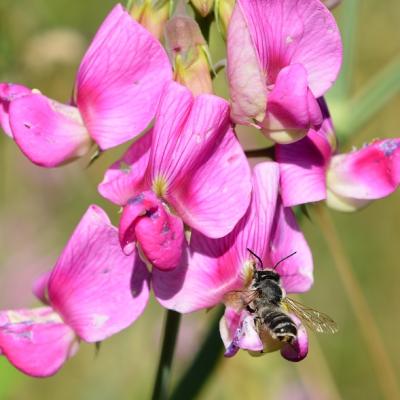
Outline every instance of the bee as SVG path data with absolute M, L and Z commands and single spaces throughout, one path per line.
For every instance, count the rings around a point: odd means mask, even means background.
M 289 314 L 292 313 L 298 317 L 307 327 L 313 331 L 321 333 L 336 333 L 338 330 L 337 324 L 327 315 L 306 306 L 286 296 L 285 290 L 281 285 L 280 275 L 275 270 L 277 266 L 287 259 L 297 253 L 295 252 L 285 257 L 275 264 L 273 268 L 264 270 L 262 260 L 252 250 L 247 249 L 259 262 L 261 269 L 257 269 L 256 261 L 253 264 L 253 275 L 250 287 L 246 290 L 240 290 L 228 292 L 224 297 L 225 304 L 238 310 L 246 309 L 250 314 L 254 315 L 255 327 L 259 334 L 266 329 L 273 338 L 286 343 L 293 344 L 297 337 L 298 330 L 296 324 Z

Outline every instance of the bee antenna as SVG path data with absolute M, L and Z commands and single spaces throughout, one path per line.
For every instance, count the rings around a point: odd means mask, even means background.
M 263 269 L 263 263 L 260 257 L 251 250 L 252 249 L 247 248 L 248 251 L 258 260 L 260 264 L 262 269 Z
M 296 254 L 297 253 L 296 251 L 292 253 L 282 259 L 276 263 L 272 269 L 275 270 L 280 263 L 282 263 L 282 262 Z

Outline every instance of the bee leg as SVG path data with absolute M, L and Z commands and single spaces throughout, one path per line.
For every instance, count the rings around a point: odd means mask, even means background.
M 254 316 L 254 323 L 256 327 L 259 327 L 261 324 L 262 323 L 261 318 L 256 316 L 255 318 Z

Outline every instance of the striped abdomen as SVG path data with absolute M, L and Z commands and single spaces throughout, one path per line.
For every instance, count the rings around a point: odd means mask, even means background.
M 294 322 L 288 315 L 276 308 L 265 307 L 259 311 L 259 316 L 263 322 L 272 334 L 272 336 L 281 341 L 292 343 L 296 339 L 297 335 L 297 328 Z

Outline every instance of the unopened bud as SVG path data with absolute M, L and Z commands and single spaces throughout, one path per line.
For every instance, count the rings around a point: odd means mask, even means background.
M 174 67 L 175 80 L 180 83 L 188 87 L 194 95 L 205 93 L 213 93 L 210 72 L 210 66 L 207 46 L 200 29 L 195 20 L 189 16 L 177 15 L 168 21 L 165 28 L 166 42 Z
M 222 36 L 226 38 L 228 27 L 231 17 L 235 4 L 236 0 L 215 0 L 215 15 L 216 19 L 217 27 Z
M 139 21 L 147 2 L 147 0 L 133 0 L 128 3 L 128 11 L 134 20 Z
M 214 4 L 214 0 L 191 0 L 191 2 L 194 7 L 199 13 L 202 17 L 204 17 L 208 15 L 212 8 Z
M 165 24 L 169 17 L 170 11 L 170 4 L 169 0 L 132 0 L 129 5 L 129 12 L 132 17 L 136 20 L 150 32 L 158 39 L 162 37 Z

